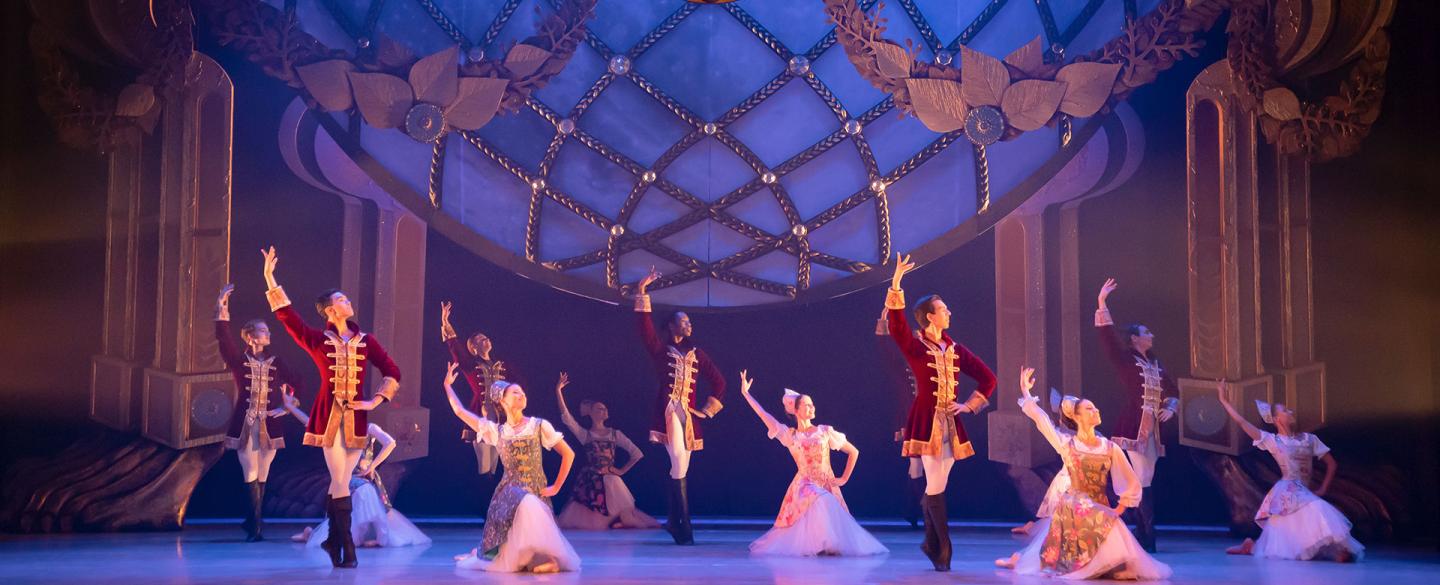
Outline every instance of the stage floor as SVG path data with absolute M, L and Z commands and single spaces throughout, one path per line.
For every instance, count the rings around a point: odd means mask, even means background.
M 797 559 L 750 558 L 746 546 L 764 530 L 745 528 L 700 530 L 695 547 L 675 547 L 663 531 L 567 532 L 583 561 L 581 572 L 542 576 L 493 574 L 455 569 L 451 557 L 477 546 L 481 531 L 477 524 L 419 523 L 435 542 L 427 547 L 360 550 L 360 569 L 335 571 L 319 549 L 308 550 L 285 539 L 302 527 L 299 523 L 273 522 L 267 528 L 268 542 L 244 544 L 238 527 L 212 524 L 194 525 L 179 533 L 94 534 L 30 536 L 0 535 L 0 584 L 93 582 L 106 584 L 335 583 L 414 584 L 482 582 L 605 583 L 778 583 L 808 585 L 831 583 L 1056 583 L 1060 580 L 1016 576 L 993 566 L 993 559 L 1016 550 L 1022 542 L 1000 527 L 954 527 L 951 532 L 957 554 L 950 575 L 935 574 L 917 548 L 922 532 L 877 526 L 873 532 L 892 551 L 885 557 Z M 1433 551 L 1370 547 L 1363 563 L 1346 565 L 1323 562 L 1263 561 L 1255 558 L 1227 556 L 1222 550 L 1234 541 L 1221 533 L 1162 532 L 1159 559 L 1174 567 L 1172 583 L 1274 585 L 1393 585 L 1429 582 L 1440 568 L 1440 558 Z

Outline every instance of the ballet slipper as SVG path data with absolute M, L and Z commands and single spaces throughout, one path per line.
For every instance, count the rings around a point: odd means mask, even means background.
M 1023 536 L 1028 536 L 1034 525 L 1034 521 L 1028 521 L 1023 525 L 1012 528 L 1010 533 Z
M 1230 547 L 1226 549 L 1226 554 L 1237 555 L 1251 555 L 1253 550 L 1254 540 L 1250 538 L 1246 538 L 1241 544 Z

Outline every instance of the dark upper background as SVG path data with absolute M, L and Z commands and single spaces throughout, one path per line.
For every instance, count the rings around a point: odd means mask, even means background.
M 1440 7 L 1414 1 L 1397 7 L 1384 111 L 1359 155 L 1312 169 L 1316 353 L 1328 365 L 1330 425 L 1319 433 L 1337 452 L 1395 464 L 1413 478 L 1415 498 L 1402 507 L 1401 527 L 1435 526 L 1440 479 L 1434 430 L 1440 405 L 1440 322 L 1437 141 L 1440 137 L 1440 49 L 1432 33 Z M 103 279 L 105 168 L 101 157 L 60 147 L 34 100 L 34 72 L 26 38 L 30 19 L 23 3 L 6 3 L 1 28 L 5 62 L 0 86 L 0 373 L 0 462 L 57 451 L 86 424 L 89 356 L 98 351 Z M 733 392 L 721 417 L 706 425 L 707 448 L 693 459 L 691 489 L 696 514 L 773 515 L 794 467 L 785 450 L 764 438 L 763 427 L 740 399 L 734 372 L 747 367 L 758 380 L 755 394 L 778 415 L 780 387 L 793 387 L 815 395 L 819 420 L 845 431 L 864 455 L 846 496 L 857 516 L 895 516 L 905 465 L 890 437 L 908 401 L 883 363 L 890 348 L 872 334 L 884 291 L 878 288 L 825 302 L 751 312 L 694 315 L 696 338 L 725 370 Z M 639 346 L 629 308 L 598 304 L 516 276 L 433 234 L 428 246 L 426 296 L 424 370 L 406 373 L 402 392 L 418 392 L 431 412 L 431 450 L 397 496 L 397 506 L 413 515 L 482 515 L 490 484 L 475 479 L 473 458 L 439 388 L 447 353 L 439 341 L 438 304 L 454 299 L 458 330 L 484 330 L 530 391 L 530 413 L 556 420 L 553 380 L 561 369 L 571 374 L 571 407 L 588 397 L 609 403 L 613 424 L 641 443 L 647 428 L 654 382 Z M 1093 304 L 1093 286 L 1112 275 L 1123 284 L 1112 303 L 1118 320 L 1143 320 L 1157 332 L 1157 350 L 1178 370 L 1187 361 L 1186 329 L 1183 94 L 1190 78 L 1220 53 L 1214 42 L 1204 58 L 1183 63 L 1130 100 L 1146 124 L 1146 165 L 1127 185 L 1082 207 L 1082 308 Z M 279 115 L 293 96 L 285 87 L 205 40 L 201 46 L 222 62 L 236 83 L 232 312 L 237 320 L 265 314 L 258 248 L 272 243 L 281 251 L 280 279 L 297 299 L 336 283 L 340 203 L 300 182 L 287 171 L 274 145 Z M 995 358 L 993 239 L 987 234 L 906 279 L 911 295 L 940 291 L 956 315 L 952 334 L 991 364 Z M 1013 519 L 1027 516 L 999 466 L 985 461 L 984 418 L 966 418 L 981 455 L 957 464 L 951 483 L 952 516 L 961 519 Z M 1160 522 L 1222 524 L 1224 501 L 1177 444 L 1157 472 Z M 197 516 L 240 514 L 239 466 L 227 455 L 198 486 L 189 512 Z M 627 479 L 644 509 L 663 508 L 664 452 L 646 445 L 647 458 Z M 1114 418 L 1113 378 L 1092 343 L 1085 348 L 1084 393 Z M 293 447 L 279 457 L 276 465 L 321 465 L 317 452 Z M 306 364 L 298 350 L 277 328 L 276 348 L 296 365 Z M 1167 442 L 1175 446 L 1173 423 L 1166 428 Z

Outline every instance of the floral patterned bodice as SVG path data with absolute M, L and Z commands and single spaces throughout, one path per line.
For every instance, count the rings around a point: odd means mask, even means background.
M 834 483 L 835 479 L 828 452 L 835 446 L 833 435 L 840 435 L 840 445 L 844 442 L 843 436 L 828 426 L 813 426 L 806 431 L 791 430 L 791 440 L 784 442 L 796 463 L 798 475 L 807 480 L 828 487 Z
M 1065 459 L 1065 465 L 1071 479 L 1072 489 L 1081 493 L 1092 500 L 1101 503 L 1108 502 L 1107 490 L 1112 462 L 1108 449 L 1104 449 L 1099 454 L 1081 450 L 1089 447 L 1080 445 L 1078 438 L 1070 437 L 1070 450 Z

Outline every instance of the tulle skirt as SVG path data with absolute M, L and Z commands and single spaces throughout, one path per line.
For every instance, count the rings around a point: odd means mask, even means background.
M 857 523 L 836 497 L 826 492 L 819 495 L 800 518 L 788 527 L 774 527 L 749 545 L 751 554 L 773 556 L 808 556 L 825 555 L 858 556 L 885 554 L 889 550 Z
M 1062 495 L 1070 489 L 1071 485 L 1070 477 L 1067 469 L 1062 466 L 1052 480 L 1042 501 L 1036 513 L 1036 518 L 1049 518 L 1053 513 L 1054 508 L 1061 495 Z
M 496 572 L 525 572 L 552 560 L 557 564 L 560 571 L 577 571 L 580 567 L 580 560 L 576 552 L 560 531 L 549 507 L 533 494 L 526 494 L 517 507 L 511 527 L 495 558 L 488 560 L 483 557 L 484 551 L 478 551 L 480 555 L 468 555 L 456 561 L 458 568 Z
M 367 482 L 352 491 L 351 533 L 353 541 L 359 546 L 395 547 L 430 544 L 432 540 L 397 510 L 385 508 L 372 484 Z M 327 518 L 312 530 L 306 542 L 307 547 L 318 547 L 328 537 L 329 523 Z
M 1326 501 L 1316 498 L 1289 514 L 1268 516 L 1263 526 L 1263 532 L 1255 544 L 1253 554 L 1257 557 L 1298 560 L 1310 560 L 1327 549 L 1347 549 L 1358 561 L 1363 555 L 1364 547 L 1350 535 L 1352 525 L 1342 513 Z
M 606 507 L 610 515 L 606 516 L 573 499 L 567 503 L 557 520 L 559 526 L 566 529 L 593 530 L 607 530 L 618 520 L 623 528 L 659 528 L 660 524 L 654 518 L 637 509 L 634 497 L 620 476 L 608 474 L 603 476 Z
M 1169 578 L 1173 571 L 1169 566 L 1154 559 L 1138 543 L 1123 522 L 1116 519 L 1112 524 L 1105 539 L 1096 553 L 1086 565 L 1072 572 L 1058 576 L 1065 579 L 1094 579 L 1098 578 L 1138 580 L 1161 580 Z M 1020 553 L 1020 557 L 1014 569 L 1017 574 L 1048 574 L 1041 561 L 1041 553 L 1048 533 L 1052 525 L 1052 518 L 1042 518 L 1033 526 L 1031 541 Z

